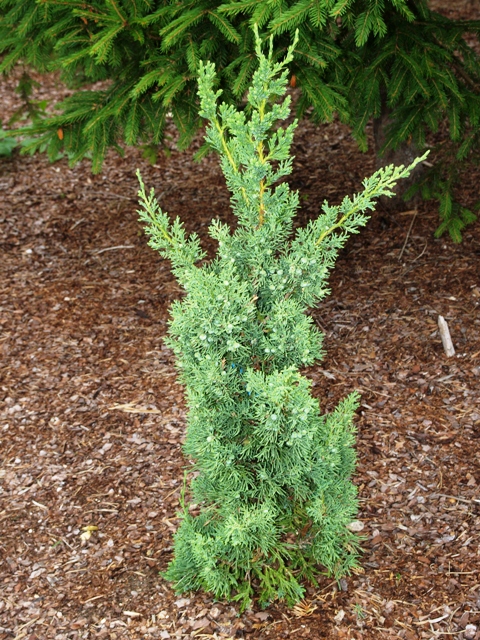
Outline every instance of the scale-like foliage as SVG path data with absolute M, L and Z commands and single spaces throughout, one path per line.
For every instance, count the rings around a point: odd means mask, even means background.
M 464 36 L 480 34 L 480 21 L 453 21 L 429 9 L 426 0 L 229 0 L 148 1 L 58 0 L 0 0 L 0 71 L 8 74 L 19 60 L 41 71 L 60 70 L 63 79 L 79 91 L 59 107 L 60 113 L 38 120 L 24 134 L 39 137 L 37 145 L 30 141 L 29 150 L 63 148 L 73 161 L 88 155 L 92 157 L 94 170 L 100 170 L 106 147 L 123 143 L 144 145 L 161 140 L 166 115 L 171 112 L 181 133 L 180 146 L 188 147 L 200 124 L 195 86 L 199 59 L 214 61 L 225 101 L 239 105 L 257 65 L 250 25 L 257 24 L 265 35 L 275 34 L 274 58 L 282 57 L 298 26 L 299 39 L 290 67 L 292 82 L 299 90 L 298 115 L 309 114 L 318 121 L 330 121 L 336 112 L 351 127 L 362 148 L 366 148 L 366 124 L 389 108 L 391 125 L 384 141 L 387 150 L 412 141 L 422 146 L 429 130 L 436 130 L 439 122 L 448 123 L 453 146 L 449 146 L 450 157 L 437 169 L 449 182 L 457 172 L 456 164 L 479 158 L 477 141 L 480 116 L 480 58 Z M 95 92 L 87 112 L 83 92 L 90 92 L 89 83 L 111 79 L 111 87 Z M 114 108 L 117 94 L 122 96 L 122 108 Z M 64 133 L 60 145 L 55 139 L 60 129 Z M 99 123 L 93 135 L 90 120 Z M 81 109 L 82 118 L 71 118 Z
M 150 245 L 168 259 L 186 295 L 172 305 L 168 344 L 173 349 L 189 407 L 185 455 L 192 461 L 191 504 L 184 503 L 181 524 L 175 536 L 175 556 L 165 575 L 180 592 L 199 588 L 248 606 L 256 590 L 263 605 L 278 597 L 292 604 L 303 597 L 302 579 L 314 580 L 322 569 L 338 578 L 355 567 L 360 541 L 348 528 L 357 511 L 356 491 L 351 479 L 355 463 L 353 418 L 359 395 L 353 393 L 330 413 L 322 416 L 318 400 L 311 395 L 311 382 L 298 371 L 323 357 L 323 336 L 305 312 L 328 294 L 328 277 L 342 245 L 365 224 L 378 196 L 391 196 L 396 182 L 409 174 L 419 160 L 407 168 L 388 166 L 364 181 L 364 191 L 334 207 L 324 202 L 320 216 L 293 234 L 293 221 L 300 199 L 281 178 L 292 172 L 290 149 L 297 122 L 284 128 L 277 126 L 289 116 L 290 97 L 277 102 L 285 93 L 295 44 L 289 48 L 283 61 L 275 61 L 270 40 L 269 56 L 263 55 L 257 34 L 256 51 L 258 66 L 248 93 L 249 115 L 226 103 L 217 104 L 221 91 L 215 89 L 215 68 L 211 62 L 199 66 L 200 115 L 208 121 L 206 140 L 218 152 L 238 224 L 235 231 L 215 220 L 208 231 L 218 243 L 218 256 L 207 264 L 196 235 L 187 237 L 179 219 L 172 221 L 159 207 L 152 190 L 148 195 L 140 178 L 141 220 L 145 223 Z

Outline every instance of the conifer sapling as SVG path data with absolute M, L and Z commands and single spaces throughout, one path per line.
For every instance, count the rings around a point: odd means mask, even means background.
M 150 246 L 172 262 L 172 270 L 187 295 L 172 305 L 168 344 L 173 350 L 189 408 L 185 454 L 194 464 L 190 492 L 199 512 L 193 515 L 184 501 L 180 527 L 175 536 L 174 558 L 165 574 L 179 592 L 201 589 L 248 606 L 255 592 L 263 605 L 278 597 L 292 604 L 303 597 L 302 580 L 314 581 L 320 570 L 339 578 L 356 565 L 359 548 L 358 538 L 347 528 L 357 513 L 356 489 L 351 480 L 355 462 L 353 417 L 359 396 L 353 392 L 330 413 L 322 416 L 318 400 L 311 395 L 311 382 L 298 371 L 322 358 L 322 337 L 306 311 L 329 293 L 326 279 L 349 235 L 365 225 L 378 196 L 391 196 L 396 181 L 407 176 L 420 159 L 407 168 L 388 166 L 364 181 L 362 192 L 334 207 L 324 202 L 319 216 L 294 233 L 292 224 L 300 199 L 281 178 L 292 172 L 290 148 L 297 121 L 283 128 L 277 124 L 289 117 L 290 97 L 285 95 L 295 41 L 282 62 L 273 61 L 271 38 L 268 55 L 264 54 L 256 31 L 256 51 L 259 61 L 248 95 L 249 115 L 217 100 L 221 92 L 214 89 L 215 71 L 212 62 L 199 65 L 200 115 L 209 122 L 205 140 L 219 154 L 238 224 L 236 231 L 214 219 L 208 231 L 219 244 L 216 258 L 207 263 L 196 234 L 187 237 L 179 218 L 172 222 L 158 205 L 152 189 L 148 195 L 140 178 L 141 219 L 146 225 Z

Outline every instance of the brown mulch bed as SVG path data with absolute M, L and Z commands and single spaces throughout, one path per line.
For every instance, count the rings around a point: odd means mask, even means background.
M 365 539 L 361 572 L 337 583 L 321 576 L 319 589 L 308 588 L 305 601 L 291 611 L 281 603 L 239 614 L 237 608 L 201 593 L 176 595 L 159 574 L 170 560 L 184 466 L 181 448 L 185 425 L 185 409 L 170 351 L 163 346 L 169 305 L 180 293 L 167 264 L 148 248 L 137 218 L 135 169 L 140 166 L 147 186 L 154 185 L 167 212 L 181 217 L 212 248 L 205 231 L 214 216 L 230 221 L 228 195 L 214 155 L 195 165 L 189 152 L 159 158 L 155 167 L 147 165 L 138 151 L 128 150 L 124 159 L 110 153 L 102 173 L 92 177 L 87 161 L 70 169 L 64 159 L 52 165 L 43 156 L 0 158 L 0 212 L 2 253 L 0 289 L 0 402 L 0 639 L 49 640 L 183 638 L 407 638 L 480 638 L 480 467 L 480 224 L 468 229 L 461 246 L 432 236 L 438 218 L 434 203 L 421 203 L 417 213 L 377 211 L 365 231 L 350 241 L 331 279 L 332 293 L 313 313 L 326 336 L 327 358 L 307 372 L 325 411 L 355 388 L 363 394 L 358 419 L 358 483 Z M 373 156 L 360 153 L 345 128 L 337 123 L 318 127 L 302 122 L 295 138 L 295 170 L 290 182 L 303 195 L 302 224 L 317 211 L 325 196 L 333 203 L 358 189 L 363 178 L 373 170 Z M 438 314 L 447 318 L 456 350 L 455 357 L 446 358 L 437 329 Z M 463 198 L 472 205 L 478 198 L 479 171 L 465 181 Z M 11 85 L 3 84 L 2 104 L 15 108 Z M 45 92 L 60 91 L 52 79 Z

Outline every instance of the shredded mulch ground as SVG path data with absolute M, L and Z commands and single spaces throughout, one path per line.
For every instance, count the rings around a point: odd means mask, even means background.
M 480 638 L 480 467 L 480 225 L 469 227 L 460 246 L 432 236 L 438 219 L 434 203 L 421 203 L 417 209 L 392 214 L 380 207 L 364 232 L 349 242 L 331 279 L 332 293 L 312 314 L 326 335 L 327 358 L 306 372 L 325 412 L 355 388 L 363 394 L 358 418 L 358 471 L 354 479 L 359 488 L 363 542 L 362 571 L 337 583 L 320 574 L 318 588 L 308 587 L 305 600 L 292 610 L 280 603 L 239 614 L 237 608 L 202 593 L 176 595 L 159 574 L 170 560 L 184 470 L 189 464 L 180 451 L 185 429 L 185 407 L 170 351 L 163 346 L 170 303 L 181 294 L 165 263 L 148 247 L 137 217 L 135 168 L 140 167 L 147 186 L 155 186 L 163 208 L 199 233 L 207 250 L 215 250 L 205 231 L 214 216 L 232 222 L 228 194 L 214 155 L 197 164 L 172 146 L 172 155 L 151 166 L 132 148 L 121 158 L 111 152 L 101 175 L 93 176 L 87 161 L 69 169 L 65 159 L 50 165 L 45 156 L 0 158 L 0 212 L 2 253 L 0 289 L 0 387 L 1 391 L 0 454 L 0 639 L 36 640 L 212 638 L 411 639 L 449 636 L 461 639 Z M 375 168 L 372 154 L 361 154 L 346 129 L 338 123 L 317 127 L 305 122 L 297 129 L 292 187 L 300 189 L 303 201 L 299 224 L 316 215 L 324 198 L 334 203 L 359 189 L 363 178 Z M 446 317 L 457 355 L 446 357 L 437 328 L 438 315 Z M 478 197 L 479 171 L 465 177 L 461 199 L 472 206 Z M 11 112 L 17 106 L 12 83 L 3 83 L 1 100 Z M 40 89 L 49 96 L 64 90 L 47 78 Z

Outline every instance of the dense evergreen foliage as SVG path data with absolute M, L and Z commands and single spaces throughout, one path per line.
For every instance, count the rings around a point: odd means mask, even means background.
M 195 234 L 187 238 L 180 220 L 171 221 L 141 182 L 141 219 L 146 225 L 150 245 L 171 261 L 174 274 L 187 294 L 172 306 L 168 345 L 173 349 L 189 407 L 185 454 L 193 463 L 192 502 L 184 505 L 181 524 L 175 538 L 175 556 L 166 574 L 179 592 L 202 588 L 218 597 L 234 598 L 247 607 L 256 590 L 263 604 L 280 597 L 292 604 L 303 596 L 302 579 L 315 580 L 319 567 L 338 578 L 355 566 L 359 542 L 349 527 L 357 511 L 356 490 L 350 479 L 355 464 L 353 418 L 358 398 L 354 392 L 332 412 L 322 416 L 318 400 L 311 396 L 311 382 L 298 371 L 322 358 L 322 335 L 306 311 L 328 294 L 327 280 L 341 246 L 366 223 L 376 197 L 391 194 L 397 179 L 406 177 L 418 161 L 408 168 L 389 166 L 364 181 L 364 191 L 334 207 L 324 201 L 320 215 L 306 226 L 293 232 L 293 221 L 299 202 L 298 194 L 278 180 L 291 172 L 290 147 L 297 122 L 283 128 L 278 124 L 289 116 L 289 98 L 276 102 L 285 93 L 294 45 L 280 63 L 264 55 L 257 39 L 258 65 L 248 95 L 249 115 L 224 102 L 218 106 L 219 90 L 215 90 L 215 72 L 213 63 L 199 64 L 200 115 L 208 120 L 206 140 L 218 152 L 239 226 L 234 232 L 226 225 L 214 220 L 208 232 L 218 243 L 217 257 L 207 262 Z
M 464 36 L 480 34 L 480 22 L 452 21 L 429 9 L 426 0 L 191 0 L 184 1 L 157 0 L 0 0 L 0 71 L 8 73 L 19 60 L 39 70 L 60 70 L 63 80 L 78 90 L 60 106 L 60 113 L 36 123 L 30 132 L 41 136 L 30 148 L 46 148 L 53 159 L 64 148 L 74 162 L 91 153 L 94 171 L 99 171 L 107 147 L 121 143 L 132 145 L 162 143 L 167 113 L 171 113 L 180 133 L 180 146 L 187 147 L 200 124 L 195 86 L 200 59 L 214 61 L 225 100 L 239 104 L 257 66 L 251 24 L 258 24 L 262 34 L 275 34 L 275 58 L 282 58 L 297 27 L 300 36 L 291 65 L 291 81 L 302 91 L 298 106 L 299 116 L 309 112 L 318 121 L 329 121 L 336 112 L 351 127 L 362 148 L 366 148 L 365 125 L 388 108 L 390 116 L 385 143 L 388 148 L 412 142 L 421 149 L 428 131 L 436 132 L 440 124 L 448 121 L 450 145 L 444 144 L 443 160 L 423 183 L 424 196 L 441 198 L 442 231 L 448 229 L 455 240 L 459 240 L 463 226 L 474 219 L 473 213 L 454 204 L 453 190 L 460 163 L 473 158 L 480 148 L 480 59 Z M 82 90 L 87 84 L 101 80 L 110 80 L 108 88 Z

